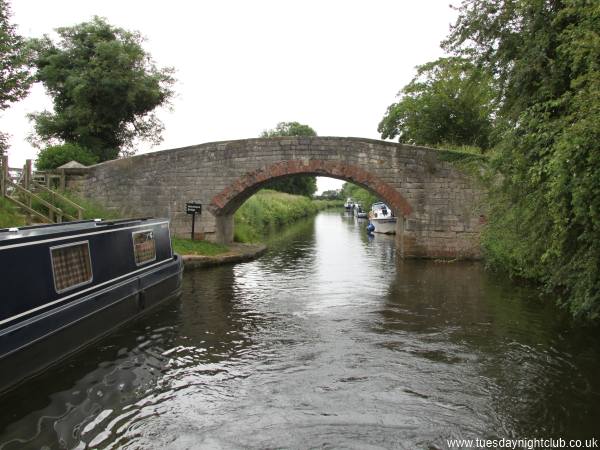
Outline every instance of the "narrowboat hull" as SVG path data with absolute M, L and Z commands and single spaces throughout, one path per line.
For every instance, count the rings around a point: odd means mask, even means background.
M 165 300 L 177 296 L 181 289 L 183 265 L 181 258 L 172 252 L 169 224 L 165 219 L 140 218 L 106 221 L 99 219 L 61 224 L 37 225 L 22 228 L 0 229 L 0 307 L 0 392 L 4 392 L 76 351 L 107 334 L 115 328 Z
M 116 283 L 26 320 L 0 331 L 0 394 L 10 389 L 103 337 L 122 325 L 156 306 L 180 295 L 183 269 L 182 260 L 177 254 L 169 260 L 160 262 L 153 267 L 123 279 Z

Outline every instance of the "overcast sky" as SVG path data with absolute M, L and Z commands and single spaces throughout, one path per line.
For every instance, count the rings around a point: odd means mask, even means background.
M 146 38 L 145 47 L 159 67 L 171 66 L 176 69 L 176 95 L 171 111 L 161 110 L 160 116 L 165 125 L 164 142 L 156 147 L 142 143 L 138 152 L 154 151 L 215 141 L 256 137 L 263 131 L 282 121 L 297 121 L 310 125 L 322 136 L 350 136 L 378 138 L 377 125 L 400 89 L 412 79 L 415 66 L 436 59 L 444 54 L 439 45 L 456 17 L 447 0 L 375 0 L 371 1 L 335 0 L 252 0 L 187 1 L 115 0 L 12 0 L 13 22 L 24 37 L 36 37 L 53 33 L 53 29 L 86 21 L 95 15 L 104 17 L 113 25 L 140 32 Z M 35 159 L 36 151 L 25 141 L 33 126 L 26 118 L 27 113 L 52 108 L 42 86 L 34 86 L 29 96 L 2 113 L 0 129 L 13 135 L 9 155 L 11 166 L 22 165 L 26 158 Z M 319 190 L 334 188 L 340 184 L 319 179 Z

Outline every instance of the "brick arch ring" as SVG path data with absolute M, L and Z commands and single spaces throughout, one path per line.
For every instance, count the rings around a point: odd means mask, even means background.
M 399 212 L 405 217 L 411 214 L 412 208 L 403 196 L 392 186 L 360 167 L 337 161 L 321 160 L 287 160 L 270 165 L 245 174 L 239 178 L 211 199 L 208 210 L 216 216 L 222 216 L 232 214 L 252 195 L 263 185 L 270 180 L 290 175 L 306 174 L 331 177 L 346 180 L 366 188 L 382 198 L 395 213 Z

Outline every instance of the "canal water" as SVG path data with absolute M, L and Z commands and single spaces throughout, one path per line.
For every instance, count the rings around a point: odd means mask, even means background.
M 451 438 L 600 438 L 600 333 L 574 322 L 531 288 L 485 271 L 481 264 L 398 260 L 391 236 L 366 237 L 363 224 L 340 212 L 326 212 L 275 235 L 265 256 L 253 262 L 185 273 L 183 298 L 167 304 L 0 399 L 0 449 L 42 448 L 217 449 L 257 448 L 444 449 Z

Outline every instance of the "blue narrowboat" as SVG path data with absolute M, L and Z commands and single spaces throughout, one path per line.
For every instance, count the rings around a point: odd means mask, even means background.
M 0 394 L 101 337 L 125 322 L 139 315 L 149 308 L 180 294 L 183 268 L 181 258 L 172 252 L 168 219 L 143 218 L 108 221 L 100 219 L 59 224 L 0 229 Z

